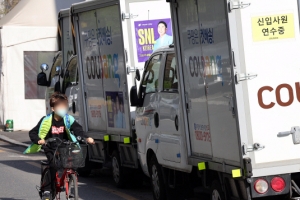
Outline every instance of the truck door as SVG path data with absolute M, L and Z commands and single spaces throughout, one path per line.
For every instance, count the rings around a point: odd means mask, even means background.
M 81 54 L 78 56 L 81 56 L 83 80 L 84 94 L 86 101 L 86 105 L 87 125 L 88 131 L 106 131 L 106 121 L 105 104 L 103 86 L 103 79 L 102 62 L 98 48 L 97 27 L 96 10 L 92 10 L 84 12 L 78 14 L 78 22 L 79 34 L 78 36 L 80 40 Z
M 79 42 L 79 53 L 80 57 L 79 61 L 80 69 L 83 75 L 82 79 L 85 96 L 88 130 L 97 135 L 94 136 L 98 137 L 99 133 L 115 133 L 118 135 L 127 136 L 131 136 L 131 128 L 128 98 L 128 92 L 126 76 L 124 49 L 122 32 L 120 8 L 116 0 L 109 3 L 102 3 L 100 2 L 92 7 L 88 7 L 85 11 L 78 10 L 76 24 Z
M 124 42 L 120 10 L 120 6 L 113 3 L 109 6 L 103 5 L 102 7 L 96 10 L 97 27 L 100 34 L 97 34 L 98 38 L 99 59 L 102 59 L 103 67 L 103 82 L 104 94 L 107 107 L 106 111 L 107 117 L 107 129 L 109 132 L 124 136 L 131 136 L 131 120 L 128 93 L 128 85 L 126 69 L 126 59 L 124 47 Z
M 298 57 L 300 49 L 299 30 L 299 1 L 287 0 L 276 1 L 268 0 L 264 1 L 252 0 L 250 5 L 244 9 L 234 9 L 234 1 L 230 1 L 231 12 L 229 14 L 231 34 L 231 42 L 235 57 L 235 64 L 234 69 L 236 73 L 236 82 L 235 82 L 237 102 L 241 132 L 241 141 L 246 145 L 250 147 L 259 145 L 259 147 L 244 151 L 245 157 L 250 157 L 252 161 L 253 177 L 271 175 L 278 173 L 283 174 L 289 174 L 295 172 L 299 172 L 300 164 L 300 156 L 299 158 L 300 145 L 296 145 L 298 140 L 298 129 L 292 127 L 300 125 L 298 114 L 300 107 L 299 69 L 300 63 L 299 59 L 291 59 Z M 279 132 L 292 131 L 295 135 L 287 137 L 276 137 Z M 268 6 L 271 2 L 272 6 Z
M 178 0 L 178 6 L 174 9 L 176 13 L 177 27 L 179 38 L 176 42 L 180 45 L 184 84 L 184 91 L 187 112 L 189 131 L 190 146 L 192 156 L 210 157 L 214 161 L 221 161 L 236 166 L 240 166 L 242 162 L 240 138 L 237 129 L 236 112 L 234 102 L 234 91 L 231 58 L 231 53 L 228 26 L 227 5 L 225 1 L 213 0 Z
M 229 30 L 227 25 L 228 21 L 227 10 L 227 5 L 225 1 L 215 0 L 198 0 L 197 5 L 200 28 L 200 42 L 202 50 L 201 60 L 204 73 L 207 99 L 210 133 L 214 159 L 225 159 L 228 163 L 231 162 L 235 165 L 240 164 L 241 158 L 241 145 L 239 141 L 239 134 L 237 130 L 237 125 L 236 116 L 234 88 L 231 59 L 231 50 Z
M 80 98 L 78 92 L 79 94 L 79 83 L 78 72 L 77 57 L 72 57 L 66 69 L 64 78 L 63 83 L 63 91 L 68 98 L 69 102 L 69 110 L 68 114 L 72 115 L 81 125 L 83 122 L 80 117 Z
M 198 10 L 194 0 L 178 0 L 178 28 L 181 41 L 180 45 L 182 52 L 182 61 L 183 66 L 178 69 L 182 69 L 184 82 L 184 90 L 183 92 L 186 99 L 186 106 L 188 120 L 189 134 L 189 139 L 191 156 L 202 156 L 210 158 L 212 157 L 212 145 L 210 127 L 208 117 L 208 109 L 206 91 L 206 82 L 203 68 L 201 68 L 201 59 L 203 54 L 200 42 L 200 24 L 198 16 Z
M 162 54 L 155 54 L 150 58 L 148 63 L 143 74 L 143 78 L 141 82 L 140 91 L 140 97 L 143 97 L 143 106 L 136 108 L 136 129 L 145 131 L 138 131 L 137 134 L 138 141 L 140 141 L 141 145 L 138 145 L 138 151 L 145 154 L 146 144 L 147 138 L 151 137 L 153 141 L 156 134 L 157 134 L 158 120 L 159 119 L 158 112 L 158 94 L 157 94 L 159 87 L 159 77 L 161 65 L 162 58 Z
M 181 135 L 179 131 L 179 122 L 178 118 L 179 114 L 179 103 L 178 84 L 178 80 L 176 66 L 176 62 L 175 53 L 172 52 L 168 53 L 167 51 L 166 56 L 165 63 L 163 66 L 163 73 L 160 75 L 164 78 L 159 78 L 163 81 L 162 88 L 158 93 L 159 107 L 159 118 L 160 140 L 157 155 L 161 155 L 164 160 L 180 163 L 181 159 L 179 155 L 181 142 L 180 144 Z

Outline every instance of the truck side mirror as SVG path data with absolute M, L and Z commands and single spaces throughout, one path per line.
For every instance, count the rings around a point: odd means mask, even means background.
M 57 74 L 60 74 L 61 70 L 61 67 L 60 66 L 56 66 L 55 70 Z
M 43 72 L 46 71 L 50 68 L 49 67 L 47 64 L 43 63 L 42 65 L 41 63 L 40 69 L 43 71 L 37 75 L 37 84 L 40 86 L 47 86 L 48 88 L 49 84 L 47 79 L 47 75 Z
M 48 70 L 49 68 L 50 67 L 46 64 L 44 63 L 42 64 L 41 64 L 40 68 L 42 71 L 43 72 Z
M 135 86 L 133 86 L 130 91 L 130 98 L 131 106 L 136 107 L 139 105 L 139 100 L 137 92 L 137 87 Z
M 47 76 L 43 71 L 37 75 L 37 84 L 40 86 L 47 86 L 48 88 L 49 85 L 47 80 Z
M 138 69 L 136 71 L 136 76 L 135 77 L 137 81 L 140 81 L 140 73 Z

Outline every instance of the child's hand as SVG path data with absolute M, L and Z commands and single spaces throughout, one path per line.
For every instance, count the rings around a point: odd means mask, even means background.
M 91 144 L 95 144 L 94 139 L 89 137 L 89 138 L 86 139 L 87 143 Z
M 40 145 L 44 145 L 45 144 L 45 140 L 39 140 L 38 143 Z

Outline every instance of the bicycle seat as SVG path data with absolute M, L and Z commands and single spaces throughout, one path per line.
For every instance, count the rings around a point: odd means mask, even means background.
M 41 161 L 41 164 L 44 165 L 49 165 L 49 162 L 47 161 Z

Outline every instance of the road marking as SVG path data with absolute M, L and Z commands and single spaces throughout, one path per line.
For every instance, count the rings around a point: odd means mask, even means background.
M 30 158 L 28 156 L 16 155 L 11 155 L 7 157 L 18 158 Z
M 126 200 L 139 200 L 129 195 L 122 192 L 116 191 L 116 190 L 101 186 L 98 186 L 96 187 L 107 192 L 111 193 L 120 197 Z
M 26 163 L 39 168 L 41 167 L 41 165 L 35 162 L 26 162 Z

